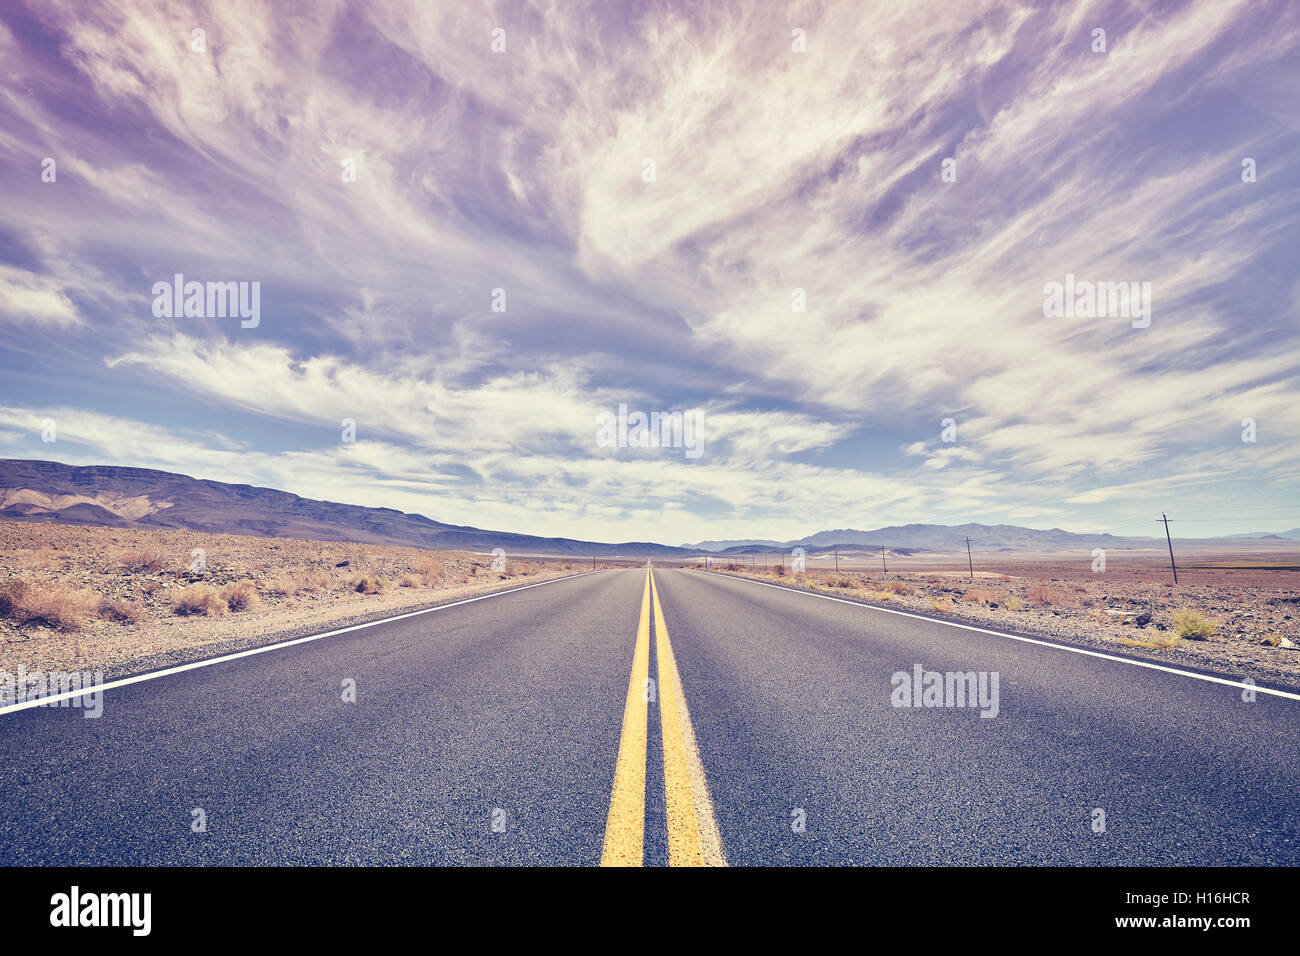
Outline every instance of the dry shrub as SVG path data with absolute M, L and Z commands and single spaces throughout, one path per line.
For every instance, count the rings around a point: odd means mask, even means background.
M 389 583 L 386 579 L 377 576 L 363 575 L 352 580 L 350 584 L 353 591 L 364 594 L 378 594 L 388 589 Z
M 938 597 L 930 598 L 929 606 L 932 611 L 939 613 L 948 613 L 951 609 L 951 604 Z
M 1010 610 L 1014 612 L 1018 612 L 1024 609 L 1025 605 L 1021 599 L 1015 596 L 1009 596 L 1005 602 L 1005 606 Z
M 840 588 L 852 588 L 855 586 L 855 582 L 851 579 L 847 577 L 840 577 L 835 580 L 833 586 Z
M 323 589 L 327 587 L 330 580 L 329 576 L 319 571 L 297 570 L 284 572 L 276 576 L 271 582 L 268 589 L 270 593 L 283 596 L 292 596 L 302 591 Z
M 37 550 L 30 552 L 24 564 L 30 569 L 49 570 L 54 569 L 58 564 L 54 550 L 46 545 Z
M 404 588 L 414 588 L 422 586 L 422 580 L 413 574 L 406 574 L 398 582 L 398 586 Z
M 101 619 L 114 621 L 125 624 L 140 624 L 147 616 L 146 612 L 135 603 L 125 600 L 117 600 L 105 598 L 99 602 L 98 615 Z
M 38 586 L 30 581 L 15 579 L 0 587 L 0 615 L 22 624 L 38 624 L 69 631 L 78 629 L 97 613 L 100 599 L 94 592 L 71 589 L 57 585 Z
M 431 556 L 423 559 L 415 568 L 415 573 L 426 587 L 437 587 L 442 581 L 446 573 L 446 564 L 443 559 Z
M 962 602 L 975 603 L 993 603 L 997 601 L 999 595 L 986 589 L 977 588 L 966 591 L 961 598 Z
M 257 592 L 255 583 L 249 579 L 236 582 L 232 582 L 224 586 L 219 593 L 219 598 L 224 601 L 231 612 L 246 610 L 260 603 L 260 598 Z
M 1027 597 L 1031 602 L 1045 606 L 1061 605 L 1072 606 L 1076 603 L 1076 595 L 1072 592 L 1063 588 L 1049 585 L 1034 585 L 1027 590 Z
M 732 562 L 725 566 L 724 570 L 731 572 L 746 570 L 744 566 L 738 563 Z
M 1181 608 L 1171 612 L 1171 618 L 1175 631 L 1179 637 L 1201 641 L 1207 640 L 1217 634 L 1218 626 L 1216 621 L 1190 608 Z
M 127 551 L 117 557 L 117 564 L 124 572 L 136 574 L 154 574 L 162 572 L 165 568 L 165 560 L 163 554 L 157 551 L 141 550 Z
M 913 593 L 913 589 L 909 585 L 902 581 L 897 579 L 892 579 L 885 581 L 882 585 L 883 589 L 895 595 L 909 595 Z
M 191 585 L 178 592 L 172 600 L 173 613 L 184 616 L 201 615 L 212 617 L 224 616 L 229 610 L 228 603 L 212 588 L 202 585 Z

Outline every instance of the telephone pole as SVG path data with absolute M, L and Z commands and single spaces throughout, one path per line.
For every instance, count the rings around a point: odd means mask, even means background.
M 887 575 L 887 570 L 885 552 L 885 546 L 881 544 L 882 572 Z
M 969 537 L 965 536 L 966 545 L 968 553 L 968 567 L 971 581 L 973 581 L 973 561 L 971 557 L 970 542 Z
M 837 549 L 834 553 L 835 561 L 835 570 L 838 575 L 838 553 Z
M 1167 541 L 1171 562 L 1171 568 L 1173 572 L 1174 583 L 1178 584 L 1176 565 L 1172 548 L 1172 543 L 1168 525 L 1169 518 L 1162 512 L 1162 520 L 1165 526 Z

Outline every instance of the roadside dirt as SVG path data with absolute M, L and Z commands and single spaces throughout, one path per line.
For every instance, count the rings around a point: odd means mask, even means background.
M 106 680 L 202 658 L 590 570 L 590 561 L 507 557 L 493 569 L 493 555 L 357 544 L 174 531 L 144 531 L 0 521 L 0 671 L 15 672 L 20 664 L 30 671 L 102 671 Z
M 972 581 L 965 570 L 904 571 L 900 573 L 808 571 L 802 574 L 719 563 L 711 570 L 952 621 L 1050 639 L 1242 679 L 1248 677 L 1266 685 L 1300 690 L 1300 647 L 1285 647 L 1287 641 L 1300 646 L 1300 571 L 1247 568 L 1209 568 L 1182 574 L 1190 582 L 1177 585 L 1160 580 L 1157 566 L 1121 565 L 1117 573 L 1091 574 L 1086 563 L 1057 560 L 1007 565 L 1007 572 L 976 572 Z

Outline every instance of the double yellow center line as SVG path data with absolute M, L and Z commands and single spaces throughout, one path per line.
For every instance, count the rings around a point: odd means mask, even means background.
M 649 704 L 656 696 L 661 716 L 669 861 L 670 866 L 726 866 L 726 862 L 708 790 L 652 570 L 647 568 L 641 610 L 601 861 L 601 866 L 639 866 L 643 865 L 648 716 Z M 653 608 L 658 677 L 656 694 L 649 679 L 650 608 Z

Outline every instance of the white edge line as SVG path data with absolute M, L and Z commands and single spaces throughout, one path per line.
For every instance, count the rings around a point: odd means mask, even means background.
M 435 606 L 346 627 L 162 669 L 104 683 L 85 689 L 64 692 L 0 707 L 0 715 L 66 700 L 218 664 L 223 662 L 270 652 L 275 650 L 446 609 L 596 573 L 603 569 L 587 571 L 499 591 L 451 603 Z
M 763 582 L 711 570 L 709 573 L 722 577 L 832 601 L 866 609 L 913 618 L 947 626 L 976 632 L 1136 666 L 1232 687 L 1250 690 L 1292 700 L 1300 701 L 1300 694 L 1288 692 L 1157 664 L 1149 662 L 1052 642 L 944 620 L 910 612 L 861 603 L 805 590 Z

